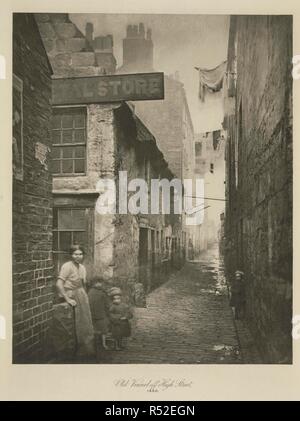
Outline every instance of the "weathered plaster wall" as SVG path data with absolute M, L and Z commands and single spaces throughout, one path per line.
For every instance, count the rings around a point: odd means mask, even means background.
M 161 244 L 161 231 L 164 231 L 165 225 L 165 215 L 132 215 L 128 213 L 127 215 L 118 215 L 115 222 L 114 269 L 114 280 L 126 291 L 128 296 L 134 291 L 134 284 L 139 282 L 143 283 L 146 291 L 150 290 L 158 280 L 158 272 L 161 267 L 163 258 L 163 248 Z M 159 173 L 155 166 L 154 162 L 156 158 L 150 152 L 151 148 L 148 141 L 140 137 L 136 126 L 140 124 L 138 119 L 132 120 L 132 127 L 128 131 L 124 125 L 124 116 L 126 112 L 124 109 L 122 117 L 119 112 L 115 117 L 116 137 L 116 175 L 120 171 L 126 171 L 128 184 L 131 180 L 139 178 L 145 180 L 145 157 L 150 157 L 149 179 L 158 178 Z M 140 267 L 139 256 L 139 230 L 140 226 L 149 228 L 148 235 L 148 264 L 143 268 Z M 154 237 L 154 245 L 151 241 L 151 232 L 150 228 L 155 232 Z M 129 192 L 127 196 L 129 201 L 132 194 Z M 150 208 L 150 189 L 149 191 L 149 210 Z M 134 118 L 128 114 L 128 119 Z M 149 138 L 153 136 L 149 131 Z M 165 237 L 163 234 L 163 242 Z

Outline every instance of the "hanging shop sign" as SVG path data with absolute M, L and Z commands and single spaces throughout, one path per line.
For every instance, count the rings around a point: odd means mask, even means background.
M 98 103 L 107 103 L 125 101 L 160 100 L 164 98 L 164 73 L 160 72 L 154 73 L 144 73 L 117 75 L 65 78 L 53 79 L 52 88 L 52 101 L 53 105 L 60 105 Z

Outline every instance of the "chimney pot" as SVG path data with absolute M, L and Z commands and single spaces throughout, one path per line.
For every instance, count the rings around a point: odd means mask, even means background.
M 127 37 L 123 39 L 123 66 L 126 66 L 126 68 L 131 68 L 136 71 L 152 71 L 153 67 L 153 44 L 151 40 L 151 30 L 147 29 L 147 40 L 145 34 L 145 28 L 144 23 L 139 23 L 139 25 L 127 25 Z
M 111 35 L 106 36 L 109 38 L 110 48 L 113 48 L 113 35 L 109 34 Z
M 87 22 L 86 25 L 86 41 L 87 47 L 92 47 L 93 43 L 93 23 L 89 22 Z
M 139 33 L 141 38 L 145 38 L 145 28 L 143 23 L 140 23 L 139 26 Z
M 133 35 L 136 37 L 138 37 L 138 25 L 133 25 Z

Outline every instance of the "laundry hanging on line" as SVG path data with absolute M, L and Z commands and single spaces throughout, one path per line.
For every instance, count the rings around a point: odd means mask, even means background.
M 219 130 L 215 130 L 217 131 L 213 131 L 213 147 L 215 151 L 218 147 L 220 143 L 221 139 L 221 131 Z
M 223 85 L 223 81 L 226 70 L 227 64 L 226 60 L 216 67 L 212 69 L 208 69 L 195 67 L 195 68 L 199 73 L 199 99 L 204 103 L 205 99 L 206 92 L 217 92 L 221 90 Z

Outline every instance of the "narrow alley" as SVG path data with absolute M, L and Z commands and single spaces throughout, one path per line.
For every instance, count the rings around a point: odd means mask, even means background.
M 219 259 L 217 245 L 208 251 L 202 254 L 200 260 L 188 263 L 179 271 L 171 276 L 168 281 L 147 296 L 147 308 L 136 308 L 133 326 L 133 335 L 128 341 L 126 350 L 120 351 L 105 351 L 101 358 L 101 363 L 127 364 L 134 363 L 141 364 L 145 363 L 158 364 L 232 364 L 259 363 L 260 359 L 253 342 L 251 336 L 241 321 L 234 321 L 228 298 L 228 292 L 224 276 L 222 263 Z

